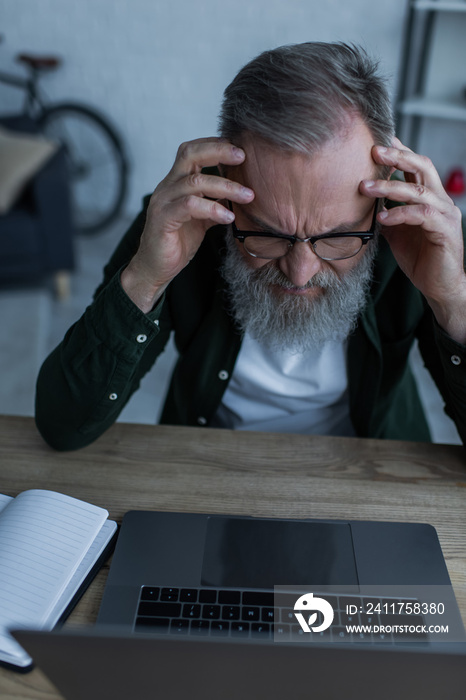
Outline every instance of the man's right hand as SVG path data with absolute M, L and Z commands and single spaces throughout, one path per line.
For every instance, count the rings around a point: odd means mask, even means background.
M 178 150 L 174 165 L 168 174 L 156 188 L 150 200 L 147 216 L 138 251 L 121 275 L 121 282 L 124 290 L 137 306 L 146 313 L 150 311 L 170 282 L 193 258 L 202 242 L 207 230 L 214 225 L 231 223 L 234 218 L 233 213 L 218 200 L 229 200 L 239 203 L 250 203 L 254 197 L 254 191 L 224 177 L 204 174 L 201 168 L 218 165 L 237 166 L 244 162 L 245 152 L 224 139 L 212 137 L 199 139 L 182 144 Z

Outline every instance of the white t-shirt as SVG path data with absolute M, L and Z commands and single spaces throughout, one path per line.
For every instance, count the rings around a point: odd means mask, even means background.
M 235 365 L 233 374 L 213 422 L 215 426 L 241 430 L 348 436 L 355 434 L 349 415 L 348 386 L 346 364 L 346 343 L 327 342 L 319 352 L 312 351 L 293 355 L 287 350 L 271 351 L 246 333 Z

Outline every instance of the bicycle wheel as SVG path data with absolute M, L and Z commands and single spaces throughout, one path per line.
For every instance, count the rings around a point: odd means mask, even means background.
M 95 233 L 101 230 L 114 220 L 120 212 L 127 192 L 128 178 L 128 165 L 121 139 L 105 119 L 92 109 L 73 103 L 62 103 L 46 109 L 40 121 L 42 133 L 65 146 L 70 178 L 73 224 L 79 233 L 88 234 Z

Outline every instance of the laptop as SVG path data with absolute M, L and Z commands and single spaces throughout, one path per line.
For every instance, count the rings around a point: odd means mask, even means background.
M 403 651 L 379 647 L 342 649 L 331 646 L 272 644 L 253 642 L 247 645 L 235 640 L 147 635 L 124 635 L 114 628 L 110 632 L 99 628 L 71 631 L 64 629 L 52 632 L 17 630 L 14 635 L 67 700 L 117 700 L 162 698 L 166 700 L 275 700 L 292 699 L 340 700 L 344 698 L 363 700 L 412 700 L 417 697 L 426 700 L 463 700 L 466 686 L 466 652 L 451 653 Z
M 126 634 L 165 635 L 167 639 L 177 638 L 220 639 L 224 641 L 353 644 L 413 645 L 434 647 L 465 640 L 464 629 L 436 531 L 431 525 L 413 523 L 267 518 L 192 513 L 129 511 L 123 519 L 96 625 L 116 626 Z

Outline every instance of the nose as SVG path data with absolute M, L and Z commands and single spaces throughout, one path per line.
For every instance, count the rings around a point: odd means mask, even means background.
M 318 257 L 314 252 L 310 243 L 302 243 L 297 241 L 287 255 L 279 259 L 278 264 L 279 268 L 296 287 L 303 287 L 319 272 L 324 268 L 325 262 Z

